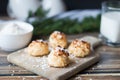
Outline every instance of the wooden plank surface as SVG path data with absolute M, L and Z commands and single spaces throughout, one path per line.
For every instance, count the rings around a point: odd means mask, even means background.
M 105 80 L 120 80 L 120 48 L 109 47 L 104 45 L 100 45 L 102 46 L 96 47 L 96 52 L 98 52 L 101 56 L 100 61 L 94 65 L 93 65 L 87 69 L 86 69 L 79 73 L 75 75 L 68 79 L 69 80 L 79 80 L 79 78 L 83 80 L 102 80 L 100 79 Z M 0 51 L 0 80 L 23 80 L 21 79 L 26 80 L 37 80 L 44 79 L 46 78 L 42 78 L 39 76 L 35 75 L 35 74 L 28 71 L 24 69 L 17 66 L 13 65 L 9 63 L 8 62 L 6 57 L 9 53 L 8 52 Z M 96 33 L 86 33 L 84 34 L 74 35 L 67 37 L 71 39 L 80 37 L 87 35 L 91 35 L 95 36 L 99 35 Z
M 72 63 L 68 64 L 70 65 L 64 68 L 58 68 L 50 67 L 47 62 L 47 55 L 42 57 L 34 57 L 29 55 L 26 51 L 26 49 L 24 49 L 14 52 L 7 56 L 8 61 L 12 63 L 22 67 L 41 76 L 43 76 L 51 80 L 62 80 L 66 79 L 71 76 L 84 69 L 90 66 L 91 65 L 92 65 L 98 61 L 99 61 L 99 56 L 100 58 L 99 54 L 95 53 L 93 53 L 95 52 L 91 50 L 91 54 L 90 55 L 83 58 L 79 58 L 75 57 L 72 55 L 69 56 L 69 58 L 71 62 Z M 82 38 L 81 39 L 86 41 L 90 43 L 92 47 L 93 46 L 94 47 L 100 44 L 101 42 L 102 41 L 94 37 L 89 36 L 85 36 Z

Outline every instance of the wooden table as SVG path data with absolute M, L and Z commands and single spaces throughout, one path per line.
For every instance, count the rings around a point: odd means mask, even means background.
M 99 45 L 101 46 L 96 47 L 95 51 L 101 55 L 100 60 L 99 62 L 86 69 L 81 72 L 80 72 L 77 74 L 68 79 L 69 80 L 120 80 L 120 48 L 116 48 L 103 45 Z M 40 76 L 37 76 L 37 75 L 22 68 L 9 63 L 6 58 L 9 53 L 8 52 L 0 51 L 0 80 L 46 80 L 46 79 Z M 82 33 L 84 34 L 73 35 L 69 35 L 68 38 L 71 39 L 79 38 L 86 35 L 97 36 L 98 36 L 98 33 Z

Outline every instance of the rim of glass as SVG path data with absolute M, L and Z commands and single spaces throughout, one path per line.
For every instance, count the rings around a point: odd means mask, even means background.
M 120 8 L 120 1 L 103 1 L 102 4 L 102 6 L 107 6 L 111 7 Z

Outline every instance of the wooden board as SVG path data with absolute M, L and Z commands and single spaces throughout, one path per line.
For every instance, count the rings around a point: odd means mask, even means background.
M 28 54 L 25 49 L 22 49 L 7 56 L 8 61 L 24 68 L 39 75 L 47 78 L 51 80 L 61 80 L 66 79 L 71 76 L 82 70 L 95 63 L 99 60 L 99 54 L 92 52 L 91 55 L 88 56 L 84 58 L 78 58 L 71 56 L 70 57 L 71 62 L 70 65 L 64 68 L 57 68 L 49 67 L 49 65 L 47 63 L 47 56 L 41 57 L 33 57 L 29 55 Z
M 79 72 L 73 76 L 67 79 L 68 80 L 102 80 L 100 79 L 105 80 L 120 80 L 120 47 L 110 47 L 105 45 L 101 45 L 95 48 L 95 54 L 96 52 L 100 54 L 100 58 L 99 62 L 95 63 L 95 64 L 90 66 L 90 67 Z M 21 67 L 21 68 L 18 66 L 12 64 L 7 61 L 7 55 L 11 54 L 10 53 L 10 52 L 1 51 L 0 49 L 0 80 L 48 80 L 40 76 L 38 76 L 35 74 Z M 85 34 L 69 35 L 68 38 L 69 40 L 82 37 L 88 35 L 88 33 L 83 33 Z M 98 33 L 89 33 L 89 35 L 98 37 Z

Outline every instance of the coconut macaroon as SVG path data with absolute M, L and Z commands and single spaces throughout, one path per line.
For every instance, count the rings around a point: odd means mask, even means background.
M 37 41 L 32 41 L 29 45 L 27 49 L 27 51 L 30 55 L 35 56 L 43 56 L 49 54 L 49 50 L 48 43 L 42 40 L 35 40 Z
M 48 64 L 53 67 L 57 67 L 60 68 L 65 67 L 70 63 L 69 56 L 68 52 L 63 48 L 59 46 L 59 47 L 54 48 L 56 49 L 52 49 L 52 50 L 48 56 Z
M 91 50 L 90 45 L 91 44 L 87 42 L 82 40 L 74 39 L 76 40 L 73 40 L 68 48 L 68 52 L 71 54 L 72 54 L 77 57 L 84 57 L 90 54 Z
M 55 31 L 50 35 L 49 40 L 49 44 L 51 48 L 56 48 L 58 46 L 62 46 L 60 47 L 66 48 L 67 46 L 67 38 L 65 34 L 61 32 L 57 31 Z

